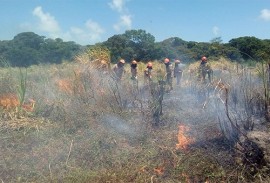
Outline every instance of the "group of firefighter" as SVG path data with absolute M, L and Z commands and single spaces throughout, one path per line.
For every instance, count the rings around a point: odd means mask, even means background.
M 183 68 L 180 66 L 181 62 L 179 59 L 175 59 L 173 62 L 169 60 L 171 59 L 166 58 L 164 60 L 165 69 L 166 73 L 165 77 L 166 79 L 166 83 L 169 87 L 169 91 L 173 89 L 173 77 L 176 78 L 176 86 L 180 86 L 181 84 L 181 80 L 183 73 Z M 213 72 L 210 65 L 207 61 L 207 57 L 203 56 L 201 59 L 200 65 L 198 68 L 197 74 L 198 80 L 203 82 L 204 83 L 208 82 L 207 81 L 211 82 Z M 115 79 L 120 82 L 122 78 L 125 71 L 124 69 L 125 61 L 124 59 L 120 59 L 112 68 L 113 74 Z M 144 71 L 144 83 L 146 84 L 152 81 L 152 72 L 153 66 L 152 62 L 148 62 Z M 137 82 L 138 78 L 138 74 L 137 61 L 133 60 L 130 65 L 131 73 L 131 79 L 135 82 Z

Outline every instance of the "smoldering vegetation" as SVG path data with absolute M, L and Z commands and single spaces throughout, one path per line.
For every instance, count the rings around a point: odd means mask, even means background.
M 123 79 L 120 84 L 114 80 L 110 72 L 92 67 L 88 64 L 80 64 L 76 63 L 59 65 L 42 66 L 34 66 L 27 69 L 27 73 L 17 68 L 10 68 L 6 70 L 1 70 L 1 94 L 14 93 L 24 93 L 24 100 L 31 98 L 35 100 L 35 108 L 31 113 L 23 110 L 3 109 L 0 130 L 0 181 L 5 182 L 265 182 L 269 181 L 269 164 L 265 163 L 263 153 L 248 140 L 247 135 L 250 131 L 258 130 L 267 131 L 267 99 L 265 93 L 266 82 L 265 77 L 262 73 L 266 72 L 264 66 L 259 66 L 251 68 L 241 67 L 224 59 L 213 62 L 214 76 L 212 83 L 204 84 L 198 81 L 195 73 L 190 71 L 196 70 L 196 64 L 185 66 L 181 87 L 174 86 L 173 90 L 168 93 L 168 86 L 162 81 L 164 73 L 163 65 L 155 62 L 154 78 L 153 83 L 144 83 L 142 72 L 145 65 L 140 62 L 138 83 L 131 81 L 128 65 Z M 255 156 L 245 156 L 251 153 Z

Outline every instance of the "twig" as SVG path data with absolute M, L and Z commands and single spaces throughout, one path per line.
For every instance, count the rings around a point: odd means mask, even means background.
M 152 176 L 151 177 L 151 183 L 154 183 L 153 178 L 154 180 L 155 175 L 154 175 Z
M 66 164 L 67 166 L 68 162 L 71 152 L 73 144 L 73 140 L 72 139 L 70 146 L 68 155 L 66 160 Z
M 50 177 L 52 181 L 52 173 L 50 163 L 49 162 L 49 167 Z
M 182 159 L 178 157 L 179 156 L 172 151 L 174 150 L 169 149 L 169 148 L 158 145 L 157 146 L 163 150 L 164 149 L 168 150 L 172 153 L 173 157 L 174 155 L 176 159 L 177 158 L 178 160 Z

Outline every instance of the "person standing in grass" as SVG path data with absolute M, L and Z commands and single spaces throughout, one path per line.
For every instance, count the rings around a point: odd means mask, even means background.
M 138 72 L 137 67 L 137 61 L 135 60 L 134 59 L 131 63 L 131 79 L 137 81 L 137 76 Z
M 204 56 L 201 58 L 201 62 L 198 70 L 198 80 L 200 81 L 204 81 L 202 82 L 206 83 L 206 74 L 208 77 L 209 82 L 211 82 L 212 71 L 213 72 L 210 65 L 207 61 L 207 57 Z
M 176 79 L 176 85 L 179 86 L 180 86 L 182 76 L 182 72 L 183 72 L 181 68 L 180 69 L 180 65 L 181 61 L 179 60 L 175 60 L 174 72 L 174 76 Z
M 169 91 L 173 89 L 172 83 L 172 79 L 173 75 L 172 76 L 173 72 L 173 67 L 169 59 L 167 57 L 166 59 L 165 57 L 164 62 L 166 69 L 166 82 L 169 86 Z
M 117 64 L 114 65 L 112 69 L 113 73 L 113 77 L 115 78 L 117 82 L 120 82 L 122 78 L 124 71 L 125 73 L 124 68 L 125 61 L 124 59 L 120 59 Z
M 153 66 L 151 62 L 148 62 L 147 65 L 146 69 L 144 71 L 144 84 L 149 84 L 152 80 L 152 72 Z

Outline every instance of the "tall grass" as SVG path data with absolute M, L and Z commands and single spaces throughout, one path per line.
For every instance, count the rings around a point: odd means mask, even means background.
M 263 91 L 264 108 L 265 112 L 265 119 L 266 117 L 267 121 L 270 121 L 269 103 L 270 99 L 270 70 L 269 63 L 262 62 L 259 64 L 257 64 L 257 70 L 258 76 L 262 79 Z
M 89 66 L 90 63 L 66 63 L 61 65 L 35 66 L 19 72 L 19 86 L 13 83 L 12 86 L 24 99 L 32 95 L 37 99 L 37 114 L 30 122 L 36 125 L 35 121 L 39 120 L 41 125 L 34 128 L 26 126 L 15 131 L 0 126 L 0 178 L 5 182 L 207 182 L 249 182 L 243 171 L 248 171 L 235 163 L 231 146 L 224 137 L 219 129 L 217 115 L 220 119 L 221 127 L 228 138 L 235 138 L 235 132 L 228 120 L 228 115 L 234 125 L 238 124 L 239 128 L 245 132 L 252 129 L 250 125 L 246 130 L 243 126 L 248 125 L 246 120 L 258 112 L 259 108 L 256 108 L 257 96 L 263 94 L 260 85 L 252 70 L 242 69 L 237 70 L 236 65 L 224 60 L 211 62 L 216 70 L 213 83 L 206 85 L 202 85 L 195 80 L 190 80 L 189 75 L 184 75 L 182 88 L 177 88 L 169 94 L 163 92 L 164 88 L 157 82 L 163 80 L 165 66 L 161 63 L 154 61 L 153 86 L 148 88 L 143 83 L 143 71 L 147 66 L 139 62 L 139 84 L 135 89 L 130 79 L 129 64 L 125 66 L 126 72 L 121 83 L 117 83 L 109 73 L 104 74 Z M 186 150 L 176 149 L 178 129 L 179 124 L 190 126 L 190 134 L 195 140 Z M 63 79 L 68 82 L 71 87 L 71 92 L 66 92 L 59 87 L 58 81 Z M 228 88 L 227 107 L 225 103 L 226 97 L 220 81 Z M 203 100 L 198 100 L 202 87 L 204 92 Z M 185 81 L 192 82 L 192 85 L 185 85 Z M 249 106 L 254 106 L 253 110 L 249 110 Z M 153 125 L 153 121 L 159 124 L 157 126 Z
M 17 87 L 17 94 L 19 98 L 20 106 L 22 106 L 22 104 L 23 104 L 25 100 L 25 96 L 27 87 L 27 70 L 26 68 L 24 74 L 21 68 L 19 68 L 19 75 L 18 77 L 19 83 Z

